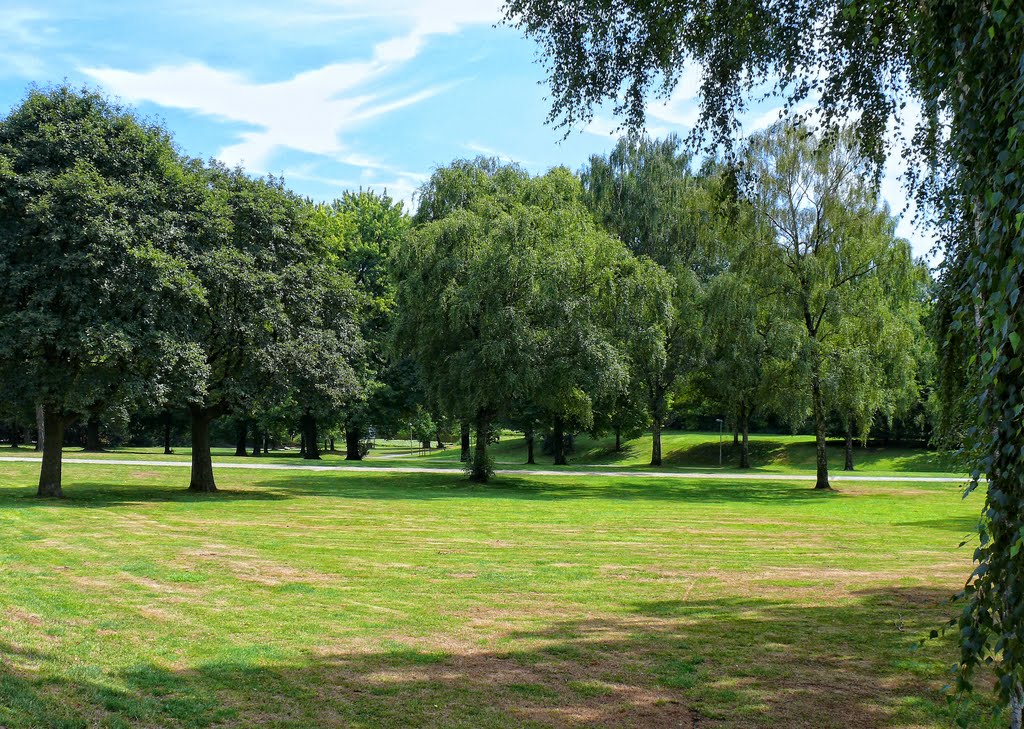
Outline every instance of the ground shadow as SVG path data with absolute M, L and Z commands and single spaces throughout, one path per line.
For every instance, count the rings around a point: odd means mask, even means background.
M 149 661 L 120 671 L 63 669 L 44 656 L 0 643 L 0 724 L 6 727 L 136 726 L 201 727 L 216 725 L 294 727 L 350 726 L 381 727 L 787 727 L 791 729 L 952 726 L 957 717 L 978 728 L 1000 725 L 986 714 L 985 697 L 948 707 L 940 686 L 952 646 L 940 641 L 913 652 L 919 636 L 945 615 L 947 595 L 935 590 L 893 588 L 856 593 L 853 601 L 826 607 L 798 605 L 754 598 L 637 602 L 625 613 L 608 617 L 553 621 L 531 630 L 510 629 L 495 645 L 397 636 L 357 651 L 325 649 L 296 656 L 276 656 L 270 644 L 251 646 L 250 659 L 215 661 L 176 670 Z M 41 659 L 47 670 L 32 668 Z
M 523 477 L 504 474 L 483 485 L 472 482 L 460 473 L 440 474 L 398 473 L 385 471 L 380 474 L 326 473 L 281 476 L 253 484 L 288 494 L 314 495 L 341 498 L 434 500 L 454 497 L 488 499 L 541 500 L 545 501 L 598 499 L 711 503 L 810 502 L 843 497 L 841 492 L 816 492 L 809 484 L 750 480 L 712 482 L 680 479 L 605 476 L 599 479 L 591 476 Z
M 385 469 L 378 472 L 325 471 L 319 472 L 283 471 L 248 471 L 225 469 L 218 473 L 219 492 L 208 494 L 187 491 L 184 471 L 179 485 L 149 485 L 147 479 L 160 479 L 166 484 L 166 474 L 158 471 L 138 471 L 122 482 L 65 476 L 63 499 L 36 499 L 34 482 L 27 479 L 23 488 L 0 490 L 0 509 L 53 505 L 65 507 L 114 507 L 149 502 L 205 503 L 217 500 L 278 500 L 309 496 L 345 499 L 398 500 L 479 499 L 508 499 L 520 501 L 545 501 L 599 499 L 704 503 L 736 503 L 813 502 L 843 497 L 841 492 L 819 492 L 804 483 L 746 480 L 713 482 L 679 479 L 603 476 L 529 477 L 502 474 L 483 485 L 472 482 L 458 470 L 448 474 L 403 472 Z
M 64 508 L 105 508 L 136 505 L 142 503 L 193 503 L 197 504 L 227 501 L 270 501 L 288 499 L 289 495 L 278 490 L 243 488 L 223 488 L 214 493 L 198 493 L 189 491 L 184 485 L 179 487 L 112 483 L 105 481 L 92 480 L 86 481 L 73 480 L 64 484 L 64 499 L 40 498 L 36 496 L 36 486 L 27 486 L 23 489 L 0 489 L 0 509 L 11 508 L 55 507 Z

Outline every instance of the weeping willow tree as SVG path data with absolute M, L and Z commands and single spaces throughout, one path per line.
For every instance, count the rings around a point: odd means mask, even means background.
M 911 158 L 907 180 L 921 203 L 931 209 L 945 241 L 945 262 L 940 283 L 946 390 L 963 427 L 965 452 L 972 462 L 974 487 L 985 474 L 988 480 L 975 570 L 967 581 L 959 624 L 961 646 L 959 686 L 967 689 L 976 666 L 991 662 L 997 674 L 999 695 L 1012 709 L 1013 724 L 1019 725 L 1024 681 L 1024 529 L 1024 209 L 1024 145 L 1024 5 L 1017 0 L 801 0 L 694 0 L 667 5 L 646 0 L 507 0 L 505 20 L 539 42 L 551 90 L 550 122 L 570 128 L 593 117 L 595 108 L 608 102 L 629 128 L 641 129 L 650 97 L 669 97 L 682 77 L 702 68 L 700 120 L 693 134 L 715 144 L 730 145 L 751 97 L 775 93 L 793 112 L 807 102 L 816 102 L 825 132 L 854 117 L 859 146 L 878 172 L 888 154 L 900 150 Z M 921 109 L 919 120 L 909 134 L 888 134 L 910 102 Z

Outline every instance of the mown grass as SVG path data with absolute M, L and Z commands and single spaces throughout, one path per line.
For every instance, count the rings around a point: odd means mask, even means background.
M 408 726 L 463 727 L 577 726 L 824 727 L 947 727 L 959 717 L 978 727 L 995 726 L 984 697 L 948 706 L 942 689 L 956 653 L 949 639 L 917 643 L 956 609 L 946 602 L 970 570 L 970 550 L 956 547 L 975 522 L 978 500 L 961 501 L 957 486 L 938 484 L 845 484 L 839 493 L 817 494 L 803 484 L 594 477 L 505 477 L 488 486 L 472 486 L 458 475 L 220 470 L 220 494 L 195 496 L 183 490 L 186 470 L 89 464 L 65 466 L 65 501 L 34 499 L 34 464 L 0 464 L 0 727 Z

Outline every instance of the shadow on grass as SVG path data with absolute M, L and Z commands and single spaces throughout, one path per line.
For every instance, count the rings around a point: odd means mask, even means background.
M 226 501 L 275 501 L 289 498 L 287 494 L 265 489 L 258 490 L 226 488 L 213 493 L 200 493 L 192 492 L 183 487 L 155 486 L 132 484 L 114 484 L 96 481 L 75 481 L 64 485 L 65 497 L 60 499 L 37 498 L 34 487 L 16 491 L 0 490 L 0 509 L 9 508 L 51 507 L 70 508 L 103 508 L 136 505 L 140 503 L 220 503 Z
M 64 499 L 40 499 L 35 497 L 35 487 L 26 482 L 24 489 L 0 489 L 0 509 L 39 506 L 86 507 L 112 507 L 149 502 L 190 503 L 202 504 L 230 500 L 278 500 L 311 496 L 344 499 L 377 500 L 502 499 L 520 501 L 537 501 L 600 499 L 705 503 L 780 503 L 809 502 L 842 498 L 842 493 L 816 491 L 805 483 L 792 484 L 779 481 L 696 481 L 614 477 L 523 477 L 501 475 L 485 485 L 473 483 L 458 471 L 448 474 L 406 473 L 384 470 L 379 473 L 339 471 L 306 473 L 282 471 L 268 479 L 263 472 L 222 471 L 218 478 L 219 492 L 207 494 L 187 491 L 184 480 L 178 481 L 181 485 L 156 485 L 147 483 L 148 479 L 166 478 L 164 474 L 142 471 L 131 474 L 131 481 L 120 483 L 64 477 Z M 262 480 L 253 480 L 258 473 Z
M 952 646 L 935 641 L 918 651 L 911 650 L 918 637 L 946 615 L 945 594 L 929 589 L 894 588 L 856 592 L 853 601 L 821 608 L 745 597 L 715 600 L 639 602 L 623 615 L 552 622 L 533 630 L 510 630 L 499 640 L 504 649 L 478 647 L 477 643 L 396 637 L 355 652 L 323 650 L 298 656 L 277 654 L 271 645 L 238 646 L 238 655 L 179 670 L 149 662 L 106 674 L 97 666 L 61 666 L 53 659 L 0 643 L 0 724 L 11 729 L 26 727 L 133 726 L 205 727 L 213 725 L 295 727 L 350 726 L 373 727 L 786 727 L 792 729 L 952 726 L 957 715 L 979 729 L 1001 725 L 986 714 L 986 698 L 980 694 L 972 703 L 948 706 L 940 688 Z
M 503 475 L 484 485 L 473 483 L 461 474 L 407 474 L 386 472 L 381 474 L 319 474 L 315 477 L 291 476 L 261 482 L 256 485 L 277 490 L 281 493 L 309 496 L 313 495 L 340 498 L 395 500 L 405 499 L 428 500 L 449 498 L 529 500 L 583 500 L 587 499 L 724 503 L 809 502 L 842 497 L 838 492 L 818 492 L 805 483 L 792 484 L 777 481 L 705 482 L 670 481 L 637 477 L 522 477 Z

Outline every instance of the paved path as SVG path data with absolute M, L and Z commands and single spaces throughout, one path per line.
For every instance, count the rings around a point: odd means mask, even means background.
M 713 480 L 795 481 L 813 481 L 817 478 L 812 474 L 705 472 L 576 470 L 508 469 L 496 469 L 495 473 L 499 475 L 515 475 L 581 477 L 591 476 L 639 478 L 659 478 Z M 215 462 L 214 469 L 291 470 L 353 472 L 379 472 L 445 474 L 461 474 L 461 468 L 449 468 L 418 466 L 340 466 L 256 463 L 237 463 Z M 953 483 L 964 484 L 968 481 L 966 477 L 858 475 L 840 474 L 830 474 L 830 481 Z M 63 464 L 82 464 L 189 468 L 191 464 L 187 461 L 133 460 L 88 458 L 63 458 Z M 37 463 L 42 459 L 35 457 L 0 457 L 0 462 L 18 462 Z

